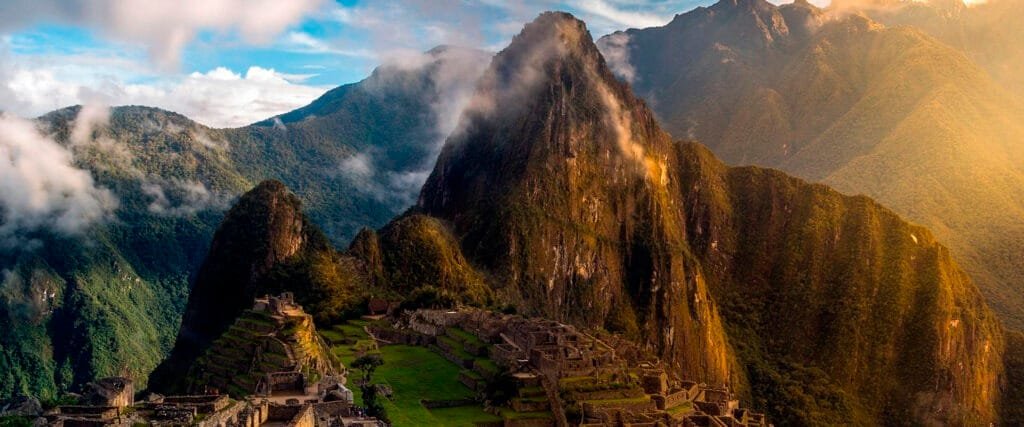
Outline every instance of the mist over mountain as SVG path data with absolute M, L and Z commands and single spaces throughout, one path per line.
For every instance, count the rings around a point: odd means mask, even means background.
M 4 117 L 5 141 L 22 154 L 0 199 L 4 207 L 0 254 L 3 286 L 0 295 L 0 321 L 11 332 L 0 339 L 0 396 L 27 393 L 49 398 L 98 377 L 123 374 L 139 379 L 139 386 L 171 349 L 188 296 L 191 276 L 200 269 L 215 230 L 236 197 L 266 178 L 280 179 L 296 191 L 315 222 L 335 244 L 347 243 L 361 227 L 379 226 L 411 205 L 459 111 L 489 55 L 484 52 L 454 47 L 442 47 L 381 66 L 365 81 L 337 88 L 303 109 L 240 129 L 211 129 L 178 114 L 148 107 L 73 107 L 52 112 L 34 122 Z M 27 148 L 49 150 L 57 155 L 40 167 L 33 166 Z
M 1020 326 L 1024 295 L 1020 288 L 1024 229 L 1024 111 L 1016 98 L 965 54 L 913 26 L 886 26 L 842 5 L 824 11 L 802 2 L 778 6 L 755 0 L 724 1 L 680 15 L 664 27 L 618 33 L 605 37 L 601 44 L 631 71 L 627 76 L 673 135 L 701 140 L 727 163 L 776 167 L 812 181 L 823 182 L 845 193 L 869 195 L 911 220 L 933 229 L 941 241 L 948 243 L 978 283 L 994 308 L 1012 325 Z M 904 5 L 901 10 L 931 10 L 929 5 Z M 975 10 L 963 8 L 965 16 Z

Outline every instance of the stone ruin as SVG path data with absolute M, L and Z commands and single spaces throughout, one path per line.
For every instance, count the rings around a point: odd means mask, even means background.
M 87 384 L 83 396 L 83 401 L 94 406 L 99 406 L 114 407 L 120 409 L 134 405 L 134 388 L 132 379 L 121 377 L 112 377 L 98 380 Z
M 255 312 L 264 312 L 278 316 L 288 316 L 303 311 L 301 306 L 295 303 L 294 296 L 291 292 L 285 292 L 277 296 L 268 295 L 255 299 L 252 310 Z
M 763 427 L 768 425 L 763 415 L 740 407 L 739 402 L 726 386 L 714 386 L 681 380 L 670 375 L 659 360 L 632 342 L 604 332 L 587 332 L 563 323 L 475 309 L 451 310 L 431 310 L 421 309 L 409 313 L 392 328 L 376 328 L 375 337 L 391 341 L 417 345 L 430 345 L 455 363 L 471 369 L 477 367 L 453 355 L 458 351 L 448 349 L 453 330 L 465 331 L 487 344 L 482 350 L 479 344 L 464 343 L 461 352 L 476 355 L 484 354 L 519 383 L 519 395 L 510 402 L 511 410 L 522 413 L 552 412 L 551 419 L 532 420 L 529 425 L 567 425 L 567 412 L 575 412 L 574 417 L 587 426 L 642 425 L 736 427 Z M 480 384 L 465 373 L 459 377 L 470 388 L 481 390 Z
M 224 391 L 236 397 L 255 395 L 282 402 L 291 397 L 303 401 L 323 398 L 321 382 L 327 381 L 336 384 L 344 384 L 344 372 L 332 358 L 327 345 L 317 331 L 311 315 L 307 315 L 289 292 L 276 296 L 265 296 L 254 300 L 252 309 L 243 313 L 228 330 L 214 341 L 206 352 L 195 363 L 189 373 L 189 390 L 195 393 L 210 391 Z
M 330 360 L 327 345 L 316 331 L 312 318 L 302 310 L 289 292 L 276 296 L 265 296 L 254 300 L 252 309 L 243 314 L 229 330 L 217 340 L 190 371 L 190 387 L 196 394 L 179 396 L 150 395 L 143 401 L 135 402 L 132 380 L 125 378 L 107 378 L 88 384 L 80 405 L 61 406 L 45 414 L 46 424 L 73 427 L 152 425 L 156 426 L 253 427 L 264 425 L 306 427 L 338 427 L 347 426 L 385 427 L 379 420 L 362 416 L 354 406 L 353 394 L 345 385 L 344 368 Z M 236 396 L 221 394 L 221 390 L 232 392 Z
M 282 404 L 252 395 L 238 401 L 226 395 L 200 395 L 166 396 L 151 394 L 144 400 L 121 407 L 101 405 L 93 405 L 87 400 L 81 405 L 61 406 L 45 414 L 45 425 L 67 427 L 91 427 L 108 426 L 125 427 L 141 425 L 160 426 L 235 427 L 279 426 L 292 427 L 349 427 L 353 426 L 386 427 L 378 420 L 361 416 L 353 405 L 351 399 L 329 401 L 319 400 Z M 99 379 L 98 384 L 108 384 L 121 379 Z

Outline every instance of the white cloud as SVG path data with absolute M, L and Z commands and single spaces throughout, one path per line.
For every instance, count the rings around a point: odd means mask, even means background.
M 142 191 L 153 199 L 147 209 L 151 212 L 158 215 L 179 217 L 190 216 L 202 211 L 213 209 L 222 210 L 227 208 L 231 198 L 229 195 L 215 193 L 209 190 L 202 182 L 196 181 L 175 179 L 160 183 L 152 181 L 142 182 Z
M 124 103 L 133 103 L 156 106 L 178 112 L 209 126 L 218 127 L 233 127 L 245 125 L 277 115 L 307 104 L 324 93 L 327 89 L 293 83 L 280 73 L 273 70 L 254 66 L 249 68 L 244 76 L 222 67 L 203 73 L 195 72 L 176 84 L 164 88 L 145 85 L 128 85 L 124 87 Z
M 572 13 L 587 23 L 595 38 L 619 30 L 635 27 L 661 26 L 669 22 L 675 14 L 689 10 L 700 2 L 661 0 L 529 0 L 513 2 L 494 0 L 397 0 L 385 2 L 361 2 L 352 7 L 335 4 L 327 16 L 355 32 L 370 45 L 370 50 L 377 58 L 386 57 L 394 51 L 422 51 L 441 44 L 468 46 L 498 51 L 508 44 L 509 40 L 541 12 L 551 10 L 563 10 Z M 296 35 L 296 43 L 301 38 L 313 47 L 326 50 L 335 43 L 318 40 L 307 40 L 302 36 Z
M 609 21 L 614 24 L 632 28 L 642 28 L 660 26 L 664 25 L 669 22 L 671 15 L 667 16 L 668 17 L 646 12 L 631 11 L 620 7 L 612 2 L 601 0 L 578 0 L 572 2 L 579 10 L 584 15 L 589 14 Z
M 374 172 L 371 159 L 369 155 L 364 153 L 358 153 L 343 160 L 340 165 L 340 172 L 351 179 L 366 179 L 372 176 Z
M 629 46 L 630 36 L 626 33 L 622 32 L 618 32 L 602 38 L 597 41 L 597 46 L 605 59 L 611 71 L 620 78 L 628 82 L 633 83 L 636 76 L 636 71 L 630 61 Z
M 97 187 L 89 173 L 74 166 L 72 154 L 53 140 L 41 134 L 32 122 L 8 115 L 0 115 L 0 245 L 16 245 L 22 243 L 26 235 L 35 231 L 50 230 L 71 235 L 82 234 L 90 225 L 108 219 L 118 204 L 110 191 Z
M 110 110 L 105 106 L 94 104 L 86 104 L 81 109 L 75 119 L 70 136 L 71 143 L 75 145 L 83 145 L 93 142 L 93 132 L 103 126 L 109 124 Z
M 413 141 L 404 141 L 416 145 L 404 148 L 423 153 L 421 162 L 402 166 L 398 169 L 373 160 L 378 157 L 387 158 L 389 153 L 380 153 L 375 149 L 356 154 L 342 161 L 340 166 L 341 174 L 359 189 L 383 201 L 395 201 L 407 204 L 413 203 L 423 183 L 433 168 L 436 159 L 446 139 L 456 127 L 463 110 L 472 97 L 478 80 L 490 62 L 491 54 L 480 50 L 454 47 L 444 47 L 425 52 L 391 52 L 363 87 L 385 98 L 390 91 L 400 90 L 406 93 L 414 93 L 429 105 L 432 121 L 432 131 Z
M 178 112 L 206 125 L 216 127 L 238 127 L 278 115 L 307 104 L 324 93 L 329 88 L 305 85 L 301 82 L 310 75 L 291 75 L 256 66 L 251 67 L 243 74 L 221 67 L 202 73 L 196 72 L 180 77 L 154 77 L 143 83 L 128 83 L 119 76 L 90 74 L 71 64 L 64 64 L 51 57 L 17 56 L 9 54 L 0 45 L 0 109 L 24 117 L 34 117 L 56 109 L 72 105 L 147 105 Z
M 299 31 L 292 31 L 287 34 L 283 41 L 283 48 L 299 53 L 322 54 L 327 54 L 361 58 L 372 58 L 376 56 L 375 52 L 365 49 L 345 49 L 337 47 L 326 41 L 315 37 L 307 33 Z
M 265 44 L 308 15 L 320 9 L 326 0 L 149 0 L 144 2 L 136 0 L 6 0 L 0 3 L 0 29 L 16 29 L 42 21 L 56 21 L 93 28 L 117 40 L 143 44 L 154 61 L 162 66 L 170 68 L 177 66 L 183 49 L 204 30 L 224 34 L 237 34 L 250 43 Z

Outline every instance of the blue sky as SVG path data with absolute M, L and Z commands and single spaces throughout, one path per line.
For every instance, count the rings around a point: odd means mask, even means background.
M 70 104 L 145 104 L 175 110 L 211 126 L 238 126 L 304 105 L 331 87 L 363 79 L 379 63 L 447 43 L 498 51 L 530 20 L 543 10 L 566 10 L 585 20 L 595 36 L 625 28 L 665 25 L 674 15 L 708 3 L 689 0 L 526 0 L 515 2 L 492 0 L 405 0 L 383 1 L 339 0 L 172 0 L 140 2 L 105 0 L 6 0 L 0 4 L 0 110 L 28 117 Z

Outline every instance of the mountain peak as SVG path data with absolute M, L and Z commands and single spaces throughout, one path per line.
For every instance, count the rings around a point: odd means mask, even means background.
M 601 57 L 584 22 L 565 12 L 544 12 L 533 21 L 525 25 L 523 29 L 499 55 L 507 60 L 496 64 L 540 66 L 545 62 L 556 59 L 575 58 L 585 60 L 597 60 Z
M 691 291 L 704 294 L 703 282 L 682 273 L 697 271 L 678 251 L 666 251 L 683 236 L 673 167 L 675 144 L 660 129 L 646 105 L 632 94 L 630 87 L 613 76 L 583 23 L 566 13 L 545 13 L 529 24 L 493 61 L 484 75 L 456 132 L 449 138 L 420 196 L 419 207 L 423 213 L 446 220 L 460 240 L 469 264 L 502 274 L 508 301 L 520 302 L 527 313 L 640 335 L 678 369 L 715 383 L 728 379 L 719 321 L 713 307 L 667 300 L 688 294 L 682 285 L 691 284 Z M 625 280 L 618 272 L 643 271 Z M 651 296 L 636 304 L 630 295 Z M 670 325 L 668 334 L 652 325 Z M 688 354 L 672 343 L 685 342 Z
M 756 10 L 760 11 L 765 10 L 772 10 L 778 7 L 765 0 L 720 0 L 710 7 L 712 10 L 735 9 L 752 10 Z
M 567 13 L 546 12 L 524 27 L 507 48 L 497 54 L 482 78 L 456 131 L 448 140 L 433 173 L 423 188 L 419 205 L 429 210 L 460 206 L 443 193 L 450 192 L 464 193 L 465 187 L 450 185 L 445 176 L 451 173 L 446 168 L 468 166 L 464 161 L 501 165 L 510 175 L 500 176 L 480 169 L 481 178 L 515 182 L 523 170 L 542 166 L 564 168 L 566 158 L 601 158 L 602 167 L 613 163 L 615 168 L 646 168 L 645 151 L 655 144 L 663 151 L 670 143 L 668 135 L 661 131 L 645 104 L 634 96 L 627 85 L 617 80 L 608 68 L 584 23 Z

